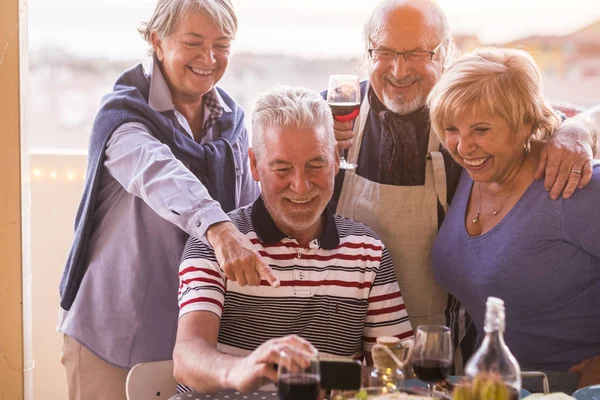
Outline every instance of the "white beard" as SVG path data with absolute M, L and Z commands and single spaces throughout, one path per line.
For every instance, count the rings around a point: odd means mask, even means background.
M 393 98 L 389 97 L 385 91 L 383 93 L 383 103 L 387 109 L 397 114 L 402 115 L 406 115 L 411 113 L 417 110 L 422 107 L 425 103 L 425 96 L 420 93 L 418 95 L 408 102 L 403 99 L 397 97 Z

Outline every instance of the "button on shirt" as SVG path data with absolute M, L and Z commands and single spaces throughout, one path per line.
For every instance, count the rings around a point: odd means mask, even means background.
M 90 238 L 89 265 L 74 303 L 69 311 L 61 310 L 57 329 L 72 337 L 105 361 L 118 367 L 129 368 L 140 362 L 171 358 L 175 339 L 177 316 L 178 266 L 188 234 L 202 239 L 211 224 L 229 220 L 216 201 L 211 198 L 206 189 L 181 161 L 175 158 L 169 148 L 152 136 L 144 125 L 137 123 L 126 123 L 117 129 L 108 141 L 92 224 L 95 228 Z M 231 143 L 236 166 L 236 207 L 247 205 L 258 197 L 258 186 L 251 177 L 247 155 L 248 142 L 247 135 L 243 134 L 238 142 Z M 157 112 L 170 112 L 174 119 L 193 137 L 188 121 L 174 107 L 168 86 L 158 66 L 153 63 L 148 104 Z M 205 102 L 203 142 L 214 140 L 220 136 L 212 128 L 216 113 L 231 112 L 214 88 L 207 95 L 210 100 L 208 107 Z

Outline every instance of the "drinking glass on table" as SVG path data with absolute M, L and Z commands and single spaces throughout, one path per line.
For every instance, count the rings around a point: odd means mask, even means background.
M 318 400 L 320 392 L 320 380 L 319 361 L 315 358 L 310 359 L 307 365 L 301 365 L 299 361 L 288 354 L 282 351 L 278 365 L 278 396 L 279 400 Z
M 427 383 L 428 387 L 428 396 L 432 398 L 435 383 L 440 382 L 447 378 L 450 374 L 452 367 L 453 346 L 452 343 L 451 332 L 448 327 L 440 325 L 419 325 L 416 330 L 412 364 L 415 375 L 421 380 Z
M 331 108 L 335 120 L 343 122 L 354 121 L 358 115 L 360 110 L 360 86 L 359 77 L 355 75 L 331 75 L 329 79 L 329 84 L 327 94 L 327 101 Z M 340 169 L 354 169 L 358 166 L 345 160 L 344 150 L 340 148 Z

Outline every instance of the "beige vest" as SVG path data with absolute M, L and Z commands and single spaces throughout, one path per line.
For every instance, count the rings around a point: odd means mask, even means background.
M 447 210 L 447 184 L 443 157 L 439 150 L 439 141 L 432 132 L 429 139 L 425 181 L 424 186 L 397 186 L 375 183 L 356 174 L 354 170 L 346 170 L 337 210 L 338 214 L 354 219 L 369 226 L 378 234 L 390 253 L 394 263 L 397 278 L 413 329 L 422 324 L 446 324 L 445 311 L 448 301 L 448 294 L 435 282 L 430 263 L 432 245 L 438 229 L 438 201 Z M 370 108 L 369 102 L 366 98 L 362 104 L 358 120 L 355 124 L 355 144 L 349 149 L 348 162 L 357 163 L 366 123 Z

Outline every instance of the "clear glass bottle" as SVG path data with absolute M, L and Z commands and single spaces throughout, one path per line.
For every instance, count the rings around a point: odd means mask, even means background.
M 501 380 L 508 386 L 510 393 L 510 400 L 519 399 L 519 395 L 521 387 L 521 373 L 519 364 L 506 345 L 503 336 L 505 329 L 505 312 L 504 301 L 498 298 L 492 297 L 488 297 L 486 304 L 486 310 L 484 328 L 486 335 L 481 345 L 474 355 L 470 358 L 465 367 L 465 375 L 469 381 L 473 381 L 477 376 L 486 376 Z

